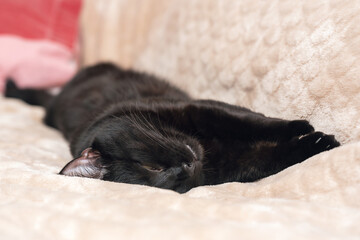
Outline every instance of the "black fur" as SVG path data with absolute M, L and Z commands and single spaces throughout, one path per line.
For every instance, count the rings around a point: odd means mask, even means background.
M 93 177 L 111 181 L 146 185 L 175 190 L 181 193 L 199 185 L 218 184 L 231 181 L 252 182 L 276 173 L 292 165 L 303 161 L 316 154 L 340 146 L 333 136 L 318 132 L 305 120 L 290 121 L 266 117 L 261 114 L 253 112 L 248 109 L 212 100 L 193 100 L 184 92 L 150 75 L 122 69 L 110 64 L 101 64 L 81 70 L 65 87 L 60 94 L 49 102 L 47 98 L 43 98 L 44 103 L 37 100 L 37 104 L 47 106 L 45 123 L 60 130 L 70 143 L 71 151 L 75 159 L 63 168 L 61 174 L 78 176 Z M 17 90 L 16 94 L 8 94 L 15 88 L 8 82 L 7 96 L 15 96 L 31 103 L 32 99 L 26 97 L 29 90 Z
M 6 83 L 6 87 L 5 97 L 12 98 L 18 98 L 23 100 L 29 104 L 34 105 L 46 106 L 46 104 L 53 98 L 50 94 L 45 91 L 41 90 L 29 89 L 24 89 L 20 90 L 12 79 L 8 78 L 7 82 Z

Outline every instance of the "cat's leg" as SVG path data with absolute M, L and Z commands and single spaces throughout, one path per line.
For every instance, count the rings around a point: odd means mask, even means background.
M 340 145 L 335 139 L 333 135 L 327 135 L 321 132 L 313 132 L 301 137 L 295 137 L 288 142 L 281 142 L 277 143 L 271 142 L 258 142 L 253 145 L 250 150 L 241 157 L 238 163 L 239 167 L 237 177 L 238 175 L 237 181 L 246 182 L 252 182 L 279 172 L 286 168 L 303 161 L 317 154 L 334 148 Z
M 193 101 L 187 104 L 183 111 L 189 116 L 197 131 L 209 135 L 213 135 L 216 137 L 234 138 L 238 139 L 267 140 L 287 141 L 294 137 L 304 135 L 313 132 L 314 128 L 310 125 L 308 121 L 300 120 L 291 121 L 280 119 L 267 117 L 262 114 L 250 111 L 249 109 L 228 104 L 222 102 L 207 100 L 202 100 L 198 101 Z

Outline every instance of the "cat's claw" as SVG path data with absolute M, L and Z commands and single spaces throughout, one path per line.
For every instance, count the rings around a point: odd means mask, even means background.
M 305 136 L 309 134 L 310 133 L 314 132 L 314 128 L 308 121 L 304 120 L 293 120 L 295 121 L 290 121 L 288 126 L 289 126 L 291 138 L 294 137 L 298 136 L 300 138 Z
M 340 146 L 340 143 L 335 139 L 334 135 L 327 135 L 321 132 L 313 132 L 308 134 L 297 137 L 292 140 L 292 147 L 294 151 L 298 151 L 300 153 L 298 154 L 303 154 L 305 158 L 307 158 L 324 151 L 326 151 L 336 147 Z

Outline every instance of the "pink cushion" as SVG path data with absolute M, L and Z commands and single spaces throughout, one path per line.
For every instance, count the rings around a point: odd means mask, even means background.
M 16 36 L 6 35 L 0 35 L 0 92 L 3 91 L 6 77 L 12 77 L 20 87 L 37 88 L 46 88 L 60 86 L 70 79 L 75 72 L 76 68 L 76 65 L 71 51 L 63 45 L 49 40 L 27 40 Z
M 56 86 L 60 86 L 70 79 L 75 71 L 74 51 L 77 44 L 78 32 L 78 19 L 82 2 L 82 0 L 2 0 L 0 10 L 0 92 L 3 91 L 6 77 L 12 77 L 20 87 L 37 88 L 47 88 Z

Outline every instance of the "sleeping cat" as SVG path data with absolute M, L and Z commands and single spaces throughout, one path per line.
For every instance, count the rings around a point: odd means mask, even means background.
M 153 76 L 129 70 L 124 70 L 111 64 L 104 63 L 83 69 L 66 85 L 58 96 L 54 97 L 43 91 L 27 89 L 21 90 L 17 88 L 13 81 L 7 81 L 6 96 L 19 98 L 31 104 L 46 106 L 45 123 L 50 126 L 59 129 L 70 143 L 71 152 L 75 159 L 71 161 L 59 172 L 64 175 L 94 178 L 117 182 L 147 185 L 173 190 L 183 193 L 196 186 L 217 184 L 234 181 L 243 182 L 252 182 L 276 173 L 321 152 L 331 149 L 340 145 L 333 136 L 318 132 L 305 120 L 290 121 L 268 117 L 245 108 L 211 100 L 195 100 L 179 89 Z

